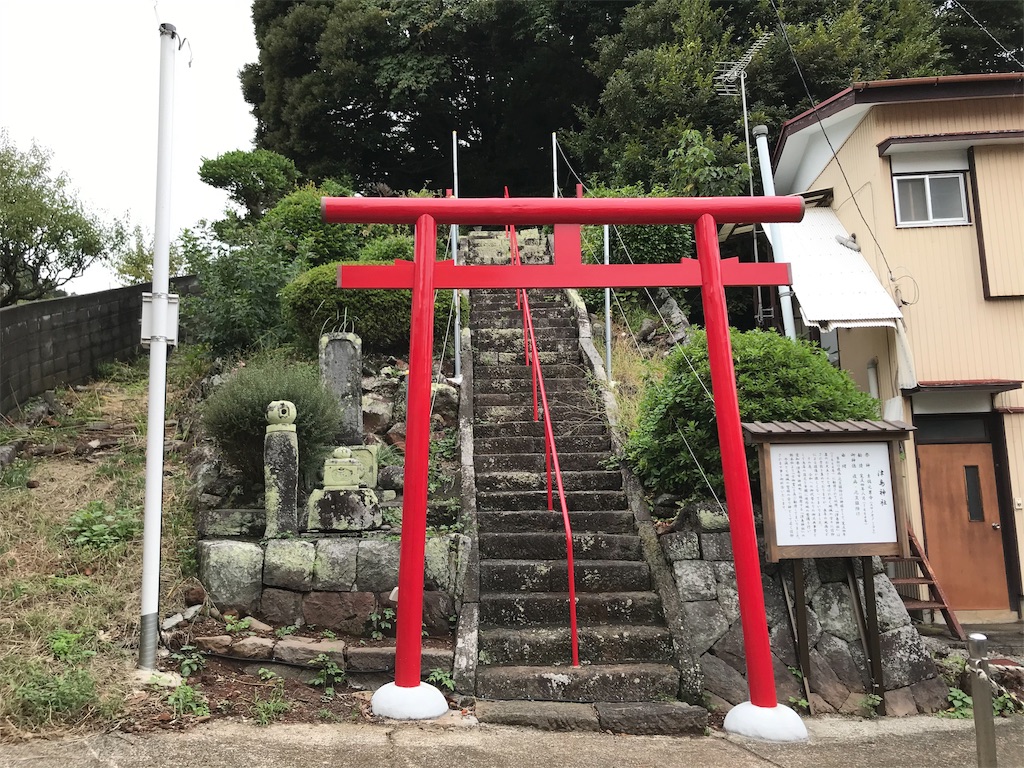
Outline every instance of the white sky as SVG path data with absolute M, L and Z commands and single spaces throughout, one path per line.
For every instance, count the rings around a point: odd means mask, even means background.
M 171 23 L 191 45 L 191 68 L 189 45 L 176 52 L 171 236 L 202 218 L 219 218 L 227 203 L 226 194 L 202 183 L 197 176 L 201 159 L 235 149 L 251 149 L 255 123 L 243 98 L 237 74 L 244 64 L 256 61 L 258 55 L 251 20 L 251 0 L 54 0 L 0 0 L 0 125 L 23 151 L 34 141 L 52 151 L 52 169 L 67 172 L 85 205 L 108 220 L 125 215 L 151 233 L 154 229 L 159 76 L 160 22 Z M 107 270 L 95 267 L 69 287 L 78 294 L 117 286 Z

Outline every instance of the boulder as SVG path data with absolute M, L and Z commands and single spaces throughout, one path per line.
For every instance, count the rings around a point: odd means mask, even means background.
M 936 672 L 934 664 L 924 647 L 920 637 L 913 626 L 904 626 L 882 633 L 880 639 L 881 657 L 885 686 L 890 690 L 914 684 L 935 676 Z
M 459 390 L 447 383 L 433 383 L 431 387 L 432 391 L 432 416 L 438 418 L 442 427 L 458 427 L 459 411 Z
M 749 697 L 747 683 L 743 676 L 731 666 L 712 654 L 705 654 L 700 657 L 700 663 L 704 678 L 704 686 L 706 690 L 734 705 L 746 701 Z
M 691 653 L 696 656 L 702 654 L 718 641 L 730 628 L 730 624 L 717 600 L 684 602 L 681 607 L 683 618 L 683 625 L 686 629 L 687 634 L 686 641 Z
M 853 642 L 859 640 L 859 632 L 851 593 L 846 583 L 838 582 L 824 582 L 812 599 L 812 605 L 824 631 L 849 642 Z
M 362 424 L 363 432 L 367 434 L 385 434 L 392 424 L 394 405 L 393 397 L 380 392 L 371 392 L 364 395 L 362 399 Z

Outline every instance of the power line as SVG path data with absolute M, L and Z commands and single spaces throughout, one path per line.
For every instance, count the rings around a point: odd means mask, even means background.
M 950 1 L 961 10 L 1005 53 L 1007 57 L 1019 66 L 1024 68 L 1024 64 L 1014 56 L 1012 52 L 1009 50 L 996 38 L 992 34 L 968 9 L 957 0 Z

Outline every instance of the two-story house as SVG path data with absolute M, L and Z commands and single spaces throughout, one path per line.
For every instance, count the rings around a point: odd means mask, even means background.
M 911 521 L 960 620 L 1010 620 L 1021 616 L 1021 554 L 1024 550 L 1024 235 L 1024 72 L 857 83 L 783 125 L 773 156 L 777 194 L 802 194 L 809 203 L 804 223 L 780 226 L 776 258 L 792 263 L 797 323 L 820 330 L 822 342 L 862 387 L 882 399 L 886 418 L 901 418 L 917 428 L 907 448 L 901 481 L 910 503 Z

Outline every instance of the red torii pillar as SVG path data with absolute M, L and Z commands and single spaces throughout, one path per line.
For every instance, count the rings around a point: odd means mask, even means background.
M 796 712 L 777 703 L 763 596 L 750 489 L 742 437 L 724 291 L 725 286 L 790 285 L 788 264 L 741 264 L 735 259 L 721 261 L 717 233 L 718 223 L 795 222 L 803 217 L 803 199 L 795 197 L 744 198 L 484 198 L 322 198 L 322 211 L 325 222 L 416 224 L 414 262 L 397 261 L 392 265 L 341 265 L 338 277 L 338 288 L 412 288 L 412 313 L 405 476 L 396 645 L 396 680 L 373 695 L 375 713 L 404 720 L 438 717 L 448 706 L 436 688 L 420 682 L 422 605 L 432 365 L 434 292 L 439 289 L 701 286 L 712 380 L 737 581 L 750 699 L 729 712 L 724 727 L 736 733 L 773 740 L 804 740 L 807 732 Z M 437 223 L 466 225 L 489 224 L 577 225 L 586 224 L 695 224 L 698 260 L 684 259 L 678 264 L 582 265 L 578 251 L 556 252 L 553 265 L 455 265 L 450 261 L 435 261 Z

